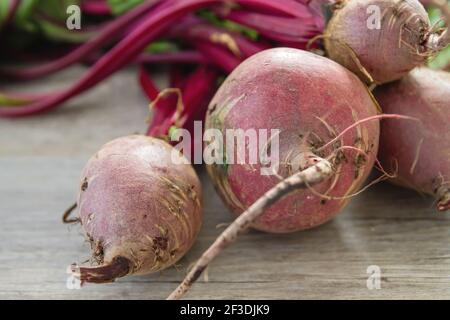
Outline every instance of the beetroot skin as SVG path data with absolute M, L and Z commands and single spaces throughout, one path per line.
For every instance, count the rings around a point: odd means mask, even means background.
M 430 20 L 424 8 L 417 0 L 342 0 L 338 5 L 327 27 L 324 38 L 326 49 L 329 57 L 355 73 L 366 83 L 382 84 L 401 78 L 414 68 L 424 63 L 426 59 L 442 48 L 433 43 Z M 373 28 L 371 16 L 368 12 L 369 6 L 377 6 L 380 10 L 381 16 L 379 28 Z
M 398 173 L 395 183 L 432 195 L 436 198 L 438 210 L 442 211 L 450 209 L 450 74 L 442 71 L 437 71 L 425 68 L 418 68 L 400 81 L 377 88 L 375 94 L 384 112 L 405 115 L 419 119 L 421 123 L 410 121 L 387 121 L 382 124 L 380 150 L 379 156 L 385 169 Z
M 334 165 L 336 172 L 331 179 L 314 186 L 314 190 L 326 196 L 321 196 L 308 189 L 294 191 L 268 209 L 252 226 L 257 229 L 269 232 L 283 233 L 306 229 L 322 224 L 338 213 L 347 203 L 350 195 L 359 189 L 372 168 L 378 148 L 379 130 L 379 121 L 375 120 L 358 125 L 329 147 L 319 149 L 334 137 L 357 121 L 377 114 L 376 104 L 367 89 L 355 75 L 331 60 L 300 50 L 285 48 L 275 48 L 256 54 L 240 65 L 227 79 L 211 102 L 207 115 L 206 128 L 219 129 L 224 136 L 227 129 L 280 129 L 279 168 L 277 175 L 263 176 L 260 172 L 261 164 L 251 165 L 246 164 L 210 165 L 207 168 L 221 197 L 234 213 L 241 214 L 260 197 L 284 178 L 311 165 L 308 160 L 315 156 L 329 159 Z M 356 147 L 366 153 L 367 157 L 353 150 L 336 150 L 342 146 Z M 237 156 L 227 154 L 227 158 Z M 247 144 L 247 156 L 250 150 Z
M 165 269 L 179 260 L 191 247 L 200 229 L 202 219 L 201 186 L 195 171 L 184 157 L 182 164 L 174 164 L 170 156 L 174 149 L 164 141 L 146 136 L 134 135 L 117 139 L 105 145 L 90 159 L 83 172 L 78 201 L 79 217 L 92 249 L 92 259 L 100 266 L 88 267 L 72 266 L 73 274 L 83 282 L 109 282 L 119 277 L 129 274 L 145 274 Z

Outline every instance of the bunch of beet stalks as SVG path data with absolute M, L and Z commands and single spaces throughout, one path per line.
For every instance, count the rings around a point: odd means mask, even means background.
M 309 40 L 323 31 L 324 23 L 319 5 L 313 5 L 307 1 L 284 0 L 280 1 L 262 0 L 241 0 L 235 1 L 213 0 L 148 0 L 117 17 L 111 18 L 111 10 L 107 1 L 81 1 L 81 8 L 86 16 L 106 17 L 106 21 L 97 26 L 88 40 L 72 47 L 68 53 L 54 59 L 22 67 L 11 66 L 11 61 L 0 68 L 0 78 L 7 81 L 40 79 L 78 63 L 87 63 L 91 65 L 87 72 L 70 86 L 60 91 L 39 95 L 0 93 L 0 116 L 7 117 L 27 116 L 49 111 L 60 106 L 68 100 L 92 88 L 111 75 L 129 64 L 136 63 L 140 65 L 139 78 L 141 86 L 148 97 L 153 100 L 161 93 L 152 80 L 149 70 L 155 65 L 166 64 L 170 66 L 170 87 L 179 89 L 183 97 L 183 115 L 176 111 L 177 98 L 174 94 L 163 95 L 155 107 L 155 114 L 148 134 L 163 137 L 173 125 L 189 126 L 192 120 L 203 119 L 208 104 L 222 76 L 230 73 L 241 62 L 253 54 L 271 47 L 282 46 L 305 48 Z M 161 40 L 174 45 L 176 49 L 153 53 L 145 53 L 148 46 Z M 8 17 L 3 24 L 10 23 L 20 5 L 19 1 L 11 1 Z
M 93 266 L 71 265 L 70 270 L 75 280 L 85 283 L 107 283 L 127 275 L 157 272 L 174 265 L 193 244 L 202 224 L 202 190 L 200 182 L 186 154 L 167 144 L 167 137 L 178 128 L 193 130 L 193 120 L 205 120 L 205 127 L 225 134 L 227 130 L 279 129 L 279 154 L 272 174 L 260 174 L 265 164 L 262 160 L 251 166 L 241 162 L 207 163 L 207 170 L 219 195 L 237 217 L 196 262 L 180 285 L 168 298 L 177 299 L 184 295 L 217 255 L 249 228 L 272 233 L 287 233 L 316 227 L 328 221 L 345 208 L 351 199 L 372 184 L 388 178 L 395 183 L 434 196 L 438 211 L 450 210 L 450 73 L 425 68 L 423 64 L 450 45 L 450 31 L 441 24 L 431 24 L 424 8 L 417 0 L 344 0 L 340 1 L 310 0 L 162 0 L 144 1 L 112 19 L 118 8 L 109 6 L 113 1 L 78 1 L 84 13 L 98 22 L 87 41 L 69 45 L 71 51 L 51 61 L 24 67 L 1 66 L 0 79 L 24 81 L 44 77 L 77 63 L 89 64 L 89 68 L 85 75 L 62 91 L 44 95 L 0 94 L 0 115 L 7 117 L 26 116 L 48 111 L 94 86 L 115 72 L 132 63 L 140 64 L 139 82 L 155 111 L 146 137 L 137 135 L 117 139 L 103 146 L 90 160 L 83 171 L 77 204 L 64 214 L 64 221 L 81 223 L 91 246 Z M 152 81 L 151 67 L 162 64 L 168 65 L 170 83 L 168 89 L 160 90 Z M 10 27 L 21 1 L 10 1 L 9 11 L 0 24 L 3 31 Z M 247 151 L 225 145 L 227 150 L 218 157 L 236 159 Z M 429 0 L 439 7 L 448 27 L 450 8 L 444 0 Z M 380 8 L 381 18 L 368 27 L 368 7 Z M 363 187 L 373 167 L 381 173 L 379 178 Z M 275 143 L 270 139 L 259 152 L 271 153 Z M 69 219 L 70 212 L 78 206 L 78 218 Z M 205 151 L 213 145 L 215 141 L 206 141 Z M 323 55 L 304 51 L 312 47 Z

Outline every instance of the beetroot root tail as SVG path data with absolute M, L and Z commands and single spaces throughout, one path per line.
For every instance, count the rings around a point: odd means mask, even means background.
M 331 164 L 326 160 L 316 157 L 317 162 L 312 166 L 287 178 L 268 191 L 235 220 L 232 224 L 228 226 L 209 248 L 204 252 L 200 258 L 191 269 L 183 281 L 170 295 L 167 299 L 173 300 L 182 298 L 212 261 L 229 245 L 237 239 L 239 235 L 246 231 L 257 218 L 262 215 L 265 211 L 279 200 L 293 191 L 311 186 L 329 179 L 333 175 L 334 170 Z
M 81 267 L 77 265 L 72 265 L 70 268 L 72 274 L 76 279 L 80 280 L 81 284 L 90 283 L 109 283 L 113 282 L 118 278 L 123 277 L 130 273 L 132 269 L 132 264 L 130 260 L 124 257 L 118 256 L 113 259 L 110 263 L 99 266 L 93 267 Z

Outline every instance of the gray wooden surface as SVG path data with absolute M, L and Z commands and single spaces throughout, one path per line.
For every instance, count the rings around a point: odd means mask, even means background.
M 201 173 L 205 191 L 204 225 L 196 245 L 182 261 L 179 270 L 171 269 L 158 274 L 139 277 L 129 277 L 108 285 L 89 285 L 81 290 L 67 290 L 65 267 L 75 261 L 83 261 L 89 257 L 89 250 L 77 226 L 70 227 L 60 224 L 62 212 L 74 201 L 80 171 L 89 156 L 104 143 L 115 137 L 136 132 L 144 132 L 147 113 L 147 103 L 138 90 L 133 69 L 114 77 L 94 90 L 52 113 L 33 118 L 13 120 L 0 119 L 0 299 L 28 298 L 39 299 L 161 299 L 166 297 L 182 278 L 187 267 L 219 234 L 218 224 L 230 222 L 231 217 L 214 192 L 205 174 Z M 432 200 L 386 184 L 380 184 L 361 195 L 333 221 L 313 230 L 287 235 L 271 235 L 253 231 L 241 237 L 239 242 L 226 250 L 209 269 L 209 281 L 198 281 L 187 298 L 272 299 L 361 299 L 450 298 L 450 217 L 432 210 Z M 19 89 L 46 90 L 60 87 L 79 75 L 81 70 L 72 70 L 44 82 L 34 83 Z M 369 290 L 366 284 L 367 268 L 373 264 L 381 268 L 381 290 Z

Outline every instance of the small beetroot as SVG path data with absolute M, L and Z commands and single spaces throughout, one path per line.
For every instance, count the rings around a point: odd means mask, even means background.
M 172 160 L 173 152 L 179 152 L 164 141 L 150 137 L 134 135 L 117 139 L 105 145 L 90 159 L 83 172 L 78 202 L 79 218 L 92 249 L 92 259 L 98 266 L 87 267 L 75 265 L 71 267 L 73 275 L 83 283 L 87 282 L 98 283 L 111 282 L 120 277 L 131 274 L 146 274 L 162 270 L 176 263 L 191 247 L 200 229 L 202 219 L 201 188 L 199 180 L 193 168 L 184 157 L 180 156 L 178 164 Z

